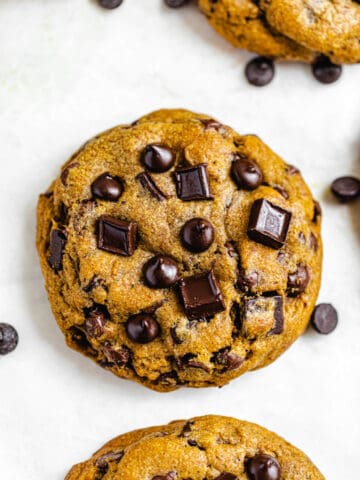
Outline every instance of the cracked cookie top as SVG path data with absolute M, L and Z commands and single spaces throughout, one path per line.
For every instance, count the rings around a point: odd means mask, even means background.
M 318 293 L 321 267 L 320 209 L 296 168 L 285 163 L 254 135 L 241 135 L 209 117 L 182 110 L 161 110 L 146 116 L 130 125 L 116 127 L 87 142 L 65 165 L 46 193 L 39 197 L 37 244 L 52 310 L 69 346 L 83 353 L 118 376 L 134 380 L 155 390 L 166 391 L 183 386 L 201 387 L 222 385 L 247 371 L 262 367 L 276 359 L 306 328 Z

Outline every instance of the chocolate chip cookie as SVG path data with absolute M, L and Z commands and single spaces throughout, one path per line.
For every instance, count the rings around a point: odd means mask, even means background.
M 130 125 L 117 126 L 89 141 L 64 165 L 59 176 L 39 199 L 38 212 L 37 246 L 52 310 L 69 346 L 81 352 L 120 377 L 131 379 L 158 391 L 169 391 L 181 386 L 200 387 L 223 385 L 247 371 L 262 367 L 272 362 L 291 345 L 307 326 L 316 300 L 320 282 L 322 249 L 320 235 L 320 209 L 296 168 L 285 163 L 255 135 L 241 135 L 210 117 L 182 110 L 160 110 L 144 117 Z
M 321 54 L 331 59 L 335 63 L 360 63 L 360 3 L 356 0 L 283 0 L 199 0 L 199 6 L 206 16 L 213 27 L 233 45 L 253 51 L 259 54 L 282 59 L 310 62 Z
M 122 435 L 110 441 L 87 461 L 74 466 L 68 474 L 65 480 L 111 480 L 143 478 L 154 480 L 172 480 L 183 479 L 202 480 L 206 479 L 225 480 L 324 480 L 322 474 L 302 452 L 277 435 L 257 425 L 229 417 L 215 416 L 205 416 L 191 419 L 187 421 L 176 421 L 164 426 L 146 428 Z

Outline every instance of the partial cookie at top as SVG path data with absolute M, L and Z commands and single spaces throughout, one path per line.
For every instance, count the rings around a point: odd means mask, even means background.
M 69 346 L 81 352 L 118 376 L 134 380 L 152 389 L 167 391 L 184 386 L 196 387 L 219 386 L 246 372 L 269 364 L 290 346 L 307 326 L 319 290 L 322 256 L 319 210 L 298 170 L 285 163 L 255 135 L 242 136 L 210 117 L 182 110 L 160 110 L 142 118 L 132 124 L 116 127 L 91 140 L 68 161 L 46 193 L 40 196 L 38 210 L 37 247 L 52 309 Z

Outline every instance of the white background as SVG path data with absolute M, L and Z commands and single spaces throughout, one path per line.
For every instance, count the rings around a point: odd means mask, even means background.
M 274 430 L 305 451 L 321 469 L 328 480 L 354 478 L 358 475 L 360 436 L 360 203 L 349 205 L 338 205 L 327 191 L 334 177 L 351 173 L 360 174 L 360 67 L 348 67 L 337 84 L 325 86 L 314 81 L 308 67 L 303 65 L 278 65 L 275 81 L 263 90 L 249 86 L 243 78 L 243 68 L 250 55 L 233 48 L 215 34 L 194 6 L 176 10 L 165 9 L 161 0 L 128 0 L 117 10 L 105 11 L 89 0 L 0 0 L 0 266 L 0 320 L 14 324 L 20 333 L 20 344 L 15 352 L 0 359 L 0 478 L 6 480 L 62 480 L 72 464 L 85 459 L 112 436 L 134 428 L 206 413 L 220 413 L 254 421 Z M 337 330 L 328 337 L 309 331 L 273 365 L 261 371 L 248 374 L 222 389 L 182 390 L 169 394 L 159 394 L 119 379 L 67 348 L 50 312 L 34 246 L 36 198 L 57 174 L 61 165 L 80 144 L 93 135 L 113 125 L 132 121 L 141 115 L 159 107 L 184 107 L 213 115 L 243 133 L 257 133 L 289 162 L 299 166 L 324 210 L 323 235 L 325 246 L 324 274 L 320 300 L 333 303 L 339 311 L 340 322 Z

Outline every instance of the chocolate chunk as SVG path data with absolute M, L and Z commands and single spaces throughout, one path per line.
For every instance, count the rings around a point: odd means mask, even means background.
M 124 451 L 116 452 L 111 451 L 97 458 L 96 463 L 96 467 L 104 473 L 108 470 L 109 466 L 109 463 L 119 463 L 123 456 L 124 456 Z
M 249 272 L 246 276 L 245 271 L 242 267 L 239 267 L 237 274 L 237 280 L 235 286 L 236 288 L 245 293 L 250 292 L 257 286 L 259 277 L 258 273 L 254 271 L 250 272 Z
M 253 204 L 251 210 L 248 228 L 248 234 L 251 239 L 266 246 L 276 249 L 281 248 L 285 243 L 289 227 L 292 214 L 288 211 L 281 208 L 264 199 L 258 199 Z
M 146 190 L 155 198 L 159 201 L 164 201 L 167 197 L 158 187 L 149 173 L 143 172 L 136 176 L 136 178 L 140 183 L 142 187 Z
M 340 202 L 345 203 L 354 200 L 360 196 L 360 179 L 354 177 L 348 176 L 338 178 L 333 181 L 331 185 L 331 189 L 333 193 Z
M 156 384 L 162 384 L 170 386 L 180 385 L 183 383 L 181 382 L 180 382 L 177 374 L 176 371 L 172 370 L 172 371 L 161 373 L 154 382 Z
M 296 297 L 303 293 L 309 284 L 310 278 L 309 270 L 305 265 L 299 264 L 296 270 L 288 275 L 287 288 L 287 295 L 290 297 Z
M 246 337 L 251 339 L 261 336 L 268 336 L 280 334 L 283 332 L 284 324 L 284 320 L 283 297 L 276 295 L 270 296 L 272 297 L 263 296 L 255 298 L 246 299 L 244 303 L 243 322 L 242 327 L 243 333 Z
M 174 480 L 176 478 L 177 474 L 176 472 L 172 471 L 171 471 L 163 475 L 158 475 L 153 477 L 152 480 Z
M 309 239 L 310 248 L 314 251 L 316 252 L 318 249 L 318 242 L 317 238 L 314 233 L 311 233 Z
M 61 202 L 58 209 L 58 213 L 54 218 L 57 223 L 62 227 L 64 227 L 67 225 L 68 225 L 69 218 L 68 213 L 68 209 L 65 205 L 65 204 Z
M 341 65 L 337 65 L 332 63 L 328 58 L 324 56 L 320 56 L 312 65 L 312 72 L 315 78 L 320 82 L 324 84 L 330 84 L 336 82 L 340 78 L 342 71 Z
M 273 80 L 275 73 L 274 62 L 269 58 L 263 56 L 259 56 L 254 58 L 250 61 L 248 63 L 245 70 L 245 74 L 248 81 L 251 85 L 262 87 L 268 84 Z
M 263 175 L 258 165 L 254 161 L 244 158 L 242 158 L 237 155 L 236 154 L 235 159 L 232 163 L 231 168 L 231 175 L 233 179 L 240 189 L 253 190 L 260 186 L 263 181 Z
M 131 350 L 124 345 L 119 348 L 115 348 L 109 344 L 104 344 L 102 348 L 103 353 L 111 364 L 116 365 L 121 367 L 126 365 L 130 362 L 131 358 Z
M 214 479 L 217 480 L 238 480 L 238 477 L 231 473 L 226 472 L 222 473 Z
M 292 165 L 288 164 L 286 167 L 287 173 L 290 175 L 292 175 L 300 173 L 300 170 L 296 167 Z
M 95 338 L 99 337 L 104 333 L 106 324 L 109 319 L 109 314 L 105 306 L 101 305 L 94 305 L 93 307 L 84 310 L 85 317 L 84 328 L 87 335 L 91 338 Z
M 120 179 L 111 175 L 108 173 L 104 173 L 95 179 L 91 186 L 91 190 L 94 197 L 104 200 L 112 201 L 116 202 L 121 196 L 123 192 L 123 185 Z
M 179 344 L 183 343 L 181 339 L 178 337 L 176 327 L 171 327 L 170 329 L 170 333 L 171 337 L 175 344 L 179 345 Z
M 315 200 L 313 200 L 314 205 L 314 209 L 313 220 L 312 218 L 313 223 L 315 223 L 317 222 L 317 218 L 321 216 L 322 215 L 322 211 L 321 206 L 319 202 Z
M 141 160 L 144 166 L 149 170 L 153 172 L 160 173 L 164 172 L 168 170 L 173 166 L 175 162 L 175 158 L 171 150 L 167 147 L 163 145 L 159 144 L 154 144 L 146 146 L 141 155 Z
M 72 342 L 81 350 L 92 351 L 92 347 L 87 338 L 84 332 L 77 326 L 73 326 L 68 329 L 68 330 Z
M 136 247 L 137 223 L 135 222 L 130 222 L 124 221 L 108 216 L 101 216 L 98 225 L 98 248 L 105 251 L 123 256 L 132 256 Z
M 214 353 L 211 359 L 215 363 L 224 367 L 224 371 L 229 371 L 234 370 L 238 368 L 243 364 L 244 361 L 245 360 L 238 355 L 230 351 L 230 347 L 226 347 Z
M 323 334 L 328 334 L 335 330 L 337 326 L 338 322 L 338 315 L 336 309 L 330 304 L 323 303 L 316 306 L 312 314 L 311 319 L 311 323 L 313 327 L 318 333 Z
M 274 189 L 278 192 L 286 199 L 290 198 L 289 197 L 289 195 L 286 190 L 282 187 L 279 185 L 276 184 L 272 185 L 273 190 Z
M 217 313 L 225 310 L 224 300 L 216 278 L 212 270 L 210 272 L 181 279 L 180 282 L 180 290 L 186 315 L 191 320 L 197 320 L 211 317 Z
M 232 258 L 239 258 L 239 254 L 236 245 L 236 243 L 232 241 L 227 241 L 225 244 L 225 246 L 227 250 L 228 255 Z
M 185 223 L 181 231 L 181 236 L 182 242 L 186 249 L 192 252 L 197 253 L 204 252 L 210 247 L 214 240 L 214 229 L 212 225 L 208 220 L 201 218 L 193 218 Z
M 123 0 L 98 0 L 99 5 L 107 9 L 114 9 L 120 6 L 123 2 Z
M 65 231 L 58 229 L 53 229 L 50 234 L 50 254 L 48 260 L 50 266 L 56 273 L 62 270 L 63 266 L 62 260 L 63 258 L 63 253 L 66 243 L 66 235 Z
M 200 122 L 204 125 L 204 129 L 206 130 L 210 130 L 212 129 L 218 131 L 222 129 L 223 127 L 223 125 L 217 121 L 213 119 L 200 119 Z
M 136 343 L 143 344 L 152 342 L 155 338 L 159 336 L 160 332 L 160 327 L 158 323 L 152 315 L 144 313 L 140 313 L 129 318 L 126 325 L 126 331 L 129 338 Z
M 78 162 L 72 162 L 74 163 L 70 163 L 67 165 L 65 167 L 62 171 L 60 175 L 60 177 L 61 181 L 64 186 L 67 186 L 67 180 L 69 173 L 71 169 L 76 167 L 80 165 L 79 164 Z
M 12 325 L 5 323 L 0 323 L 0 355 L 5 355 L 13 351 L 17 347 L 18 343 L 18 334 L 16 330 Z
M 83 287 L 83 291 L 86 293 L 90 293 L 95 289 L 99 287 L 101 287 L 106 290 L 107 290 L 107 288 L 105 284 L 103 279 L 96 275 L 93 275 L 93 276 L 87 284 Z
M 264 454 L 258 454 L 252 458 L 247 460 L 246 465 L 246 470 L 250 480 L 280 480 L 281 474 L 281 469 L 278 461 L 274 457 Z
M 175 171 L 174 175 L 176 183 L 177 196 L 184 201 L 209 200 L 213 200 L 213 196 L 210 192 L 209 182 L 207 170 L 207 164 L 200 164 L 195 166 L 182 168 Z
M 170 287 L 176 283 L 178 279 L 178 267 L 177 262 L 170 257 L 162 255 L 156 255 L 149 260 L 143 267 L 143 271 L 145 283 L 151 288 L 166 288 Z
M 202 362 L 196 360 L 196 355 L 192 353 L 189 353 L 179 358 L 178 362 L 180 368 L 188 367 L 201 369 L 208 373 L 210 372 L 210 368 L 205 364 Z

